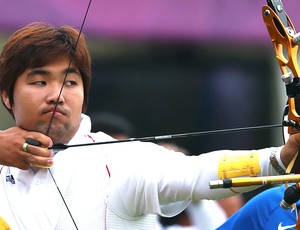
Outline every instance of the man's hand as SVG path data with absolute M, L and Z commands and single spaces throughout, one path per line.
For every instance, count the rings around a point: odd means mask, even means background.
M 45 135 L 40 133 L 34 132 L 29 132 L 17 127 L 14 127 L 0 132 L 0 164 L 8 166 L 16 167 L 24 170 L 29 168 L 30 164 L 40 167 L 51 167 L 53 163 L 52 156 L 52 151 L 47 148 L 53 146 L 53 144 L 51 139 Z M 23 146 L 25 142 L 26 138 L 31 138 L 36 140 L 40 142 L 41 146 L 28 145 L 27 152 L 23 150 Z
M 296 133 L 291 135 L 288 140 L 284 147 L 282 148 L 280 157 L 283 164 L 287 167 L 292 159 L 298 152 L 300 149 L 300 133 Z M 295 167 L 296 166 L 300 166 L 300 159 L 298 156 L 292 171 L 295 173 Z M 299 174 L 298 170 L 296 170 Z M 300 156 L 300 154 L 297 155 Z M 300 168 L 298 167 L 296 167 L 296 168 Z

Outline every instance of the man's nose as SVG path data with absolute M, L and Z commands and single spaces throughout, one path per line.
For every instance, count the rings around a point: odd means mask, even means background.
M 48 103 L 58 103 L 60 104 L 65 102 L 63 93 L 63 89 L 61 85 L 57 84 L 53 84 L 50 86 L 49 84 L 48 93 L 48 97 L 47 99 Z

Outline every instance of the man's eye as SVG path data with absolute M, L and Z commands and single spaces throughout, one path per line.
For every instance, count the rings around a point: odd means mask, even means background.
M 76 81 L 67 81 L 64 83 L 68 86 L 72 86 L 77 85 Z
M 31 83 L 33 85 L 46 85 L 46 82 L 44 81 L 36 81 Z

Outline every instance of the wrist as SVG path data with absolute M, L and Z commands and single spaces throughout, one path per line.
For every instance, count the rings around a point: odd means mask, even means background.
M 286 168 L 282 162 L 280 156 L 280 150 L 282 149 L 273 149 L 272 148 L 271 153 L 269 157 L 270 162 L 272 166 L 278 174 L 282 175 L 286 174 Z

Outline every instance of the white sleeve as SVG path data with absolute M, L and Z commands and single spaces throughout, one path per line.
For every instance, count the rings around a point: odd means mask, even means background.
M 118 154 L 118 164 L 112 167 L 111 174 L 111 186 L 108 198 L 108 205 L 119 215 L 125 218 L 130 218 L 150 213 L 166 216 L 171 216 L 177 214 L 187 207 L 191 200 L 212 199 L 220 199 L 237 194 L 228 189 L 210 189 L 209 182 L 213 180 L 218 180 L 218 160 L 225 154 L 237 153 L 244 154 L 249 154 L 249 151 L 233 151 L 225 150 L 212 152 L 208 154 L 202 154 L 198 156 L 186 156 L 181 153 L 177 153 L 151 143 L 134 144 L 137 151 L 130 148 L 130 153 L 126 155 L 126 146 L 122 147 L 123 153 Z M 270 153 L 273 148 L 258 150 L 259 156 L 260 172 L 257 176 L 278 175 L 269 162 L 269 157 Z M 244 192 L 257 188 L 257 186 L 235 188 L 235 191 Z

